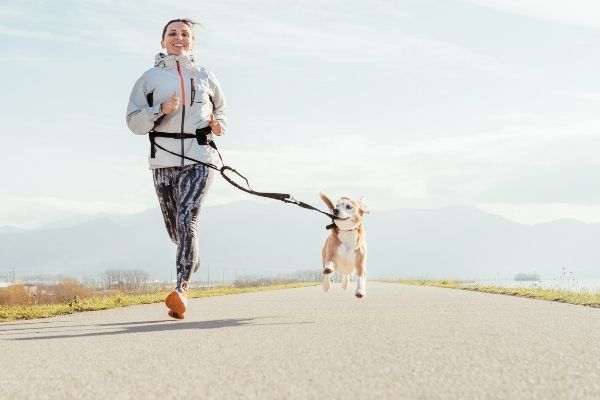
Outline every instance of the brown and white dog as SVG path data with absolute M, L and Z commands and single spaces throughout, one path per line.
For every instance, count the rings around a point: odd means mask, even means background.
M 332 274 L 336 271 L 342 275 L 342 289 L 347 290 L 351 274 L 355 273 L 357 277 L 357 286 L 355 295 L 358 299 L 366 296 L 366 270 L 367 248 L 364 229 L 362 224 L 363 216 L 370 213 L 361 199 L 354 201 L 347 197 L 341 197 L 335 206 L 329 197 L 321 192 L 320 197 L 327 206 L 332 214 L 337 217 L 334 221 L 334 226 L 326 240 L 322 252 L 323 272 L 324 276 L 322 286 L 326 292 L 330 290 Z

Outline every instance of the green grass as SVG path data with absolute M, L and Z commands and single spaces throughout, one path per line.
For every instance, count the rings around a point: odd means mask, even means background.
M 388 282 L 413 285 L 429 286 L 481 292 L 522 297 L 580 305 L 598 308 L 600 308 L 600 291 L 590 292 L 585 291 L 579 292 L 575 292 L 564 290 L 533 288 L 511 288 L 471 284 L 459 281 L 447 280 L 408 280 L 402 279 Z
M 119 294 L 105 297 L 99 296 L 82 299 L 76 297 L 68 303 L 62 304 L 39 305 L 25 306 L 14 306 L 0 305 L 0 322 L 4 322 L 16 320 L 23 320 L 39 318 L 43 318 L 86 311 L 95 311 L 135 305 L 156 303 L 163 302 L 168 292 L 160 292 L 145 294 Z M 319 283 L 289 283 L 252 287 L 239 288 L 228 286 L 216 287 L 212 289 L 196 290 L 191 290 L 188 294 L 188 298 L 198 298 L 227 295 L 261 291 L 304 287 L 317 285 Z

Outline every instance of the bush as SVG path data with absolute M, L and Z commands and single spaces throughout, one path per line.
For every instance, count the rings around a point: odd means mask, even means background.
M 539 281 L 540 279 L 540 275 L 536 273 L 529 274 L 527 273 L 519 273 L 514 276 L 514 280 L 517 281 Z
M 57 285 L 53 295 L 53 299 L 52 299 L 54 303 L 69 303 L 76 299 L 81 299 L 89 297 L 92 295 L 92 290 L 80 284 L 77 280 L 71 279 L 63 279 Z
M 0 305 L 29 305 L 33 303 L 33 298 L 28 294 L 27 290 L 23 284 L 19 284 L 17 285 L 12 285 L 5 288 L 0 289 Z
M 22 284 L 12 285 L 6 288 L 0 289 L 0 305 L 19 305 L 23 306 L 41 304 L 65 304 L 76 303 L 86 298 L 93 296 L 93 290 L 80 284 L 77 280 L 69 279 L 63 279 L 56 285 L 33 285 L 27 286 Z

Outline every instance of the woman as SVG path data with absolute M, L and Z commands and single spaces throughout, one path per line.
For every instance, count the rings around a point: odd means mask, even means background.
M 187 305 L 187 291 L 191 274 L 196 271 L 199 265 L 197 246 L 197 225 L 200 208 L 212 179 L 212 170 L 200 162 L 217 165 L 219 160 L 215 151 L 209 145 L 213 135 L 221 136 L 226 129 L 225 100 L 215 76 L 204 68 L 196 64 L 192 54 L 194 43 L 194 22 L 188 19 L 175 19 L 167 23 L 163 30 L 161 45 L 167 54 L 160 53 L 156 56 L 154 67 L 146 71 L 135 83 L 129 101 L 126 118 L 128 126 L 133 133 L 142 135 L 150 133 L 151 149 L 149 160 L 155 187 L 168 234 L 177 247 L 176 259 L 177 275 L 176 288 L 164 299 L 171 317 L 183 320 Z

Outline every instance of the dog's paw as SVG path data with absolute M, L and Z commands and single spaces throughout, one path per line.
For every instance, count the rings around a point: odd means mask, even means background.
M 364 289 L 360 288 L 361 289 L 357 289 L 355 293 L 355 296 L 360 299 L 360 298 L 364 298 L 366 295 L 366 291 Z
M 329 275 L 333 273 L 334 271 L 334 265 L 332 261 L 328 261 L 323 267 L 323 275 Z

